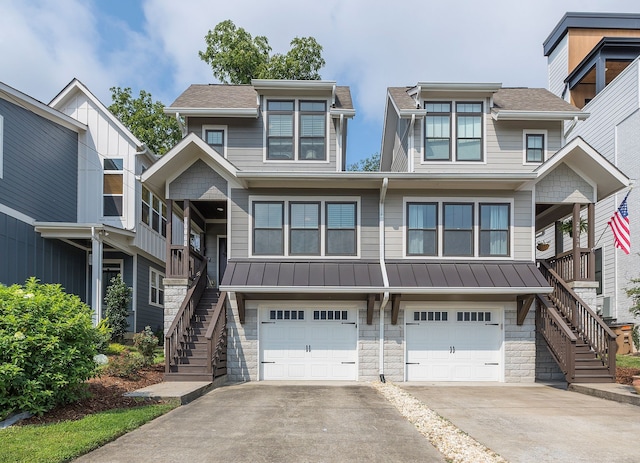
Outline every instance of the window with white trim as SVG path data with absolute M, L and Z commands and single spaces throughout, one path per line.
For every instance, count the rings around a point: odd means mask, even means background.
M 437 224 L 438 220 L 437 213 L 437 203 L 407 203 L 407 255 L 417 255 L 434 256 L 438 253 L 437 230 Z
M 428 162 L 439 161 L 476 162 L 484 160 L 483 149 L 483 103 L 479 101 L 425 101 L 424 106 L 426 111 L 425 122 L 425 140 L 424 161 Z
M 150 305 L 159 306 L 163 306 L 164 302 L 164 286 L 163 284 L 164 274 L 150 267 L 150 280 L 149 303 Z
M 294 160 L 294 146 L 293 142 L 294 132 L 294 102 L 290 101 L 268 100 L 267 105 L 267 160 Z
M 474 256 L 473 224 L 474 220 L 473 213 L 473 204 L 467 203 L 445 203 L 443 206 L 443 256 Z
M 326 134 L 326 101 L 299 101 L 299 160 L 325 160 L 326 156 L 326 144 L 325 140 Z
M 356 255 L 356 202 L 346 202 L 344 203 L 326 203 L 326 255 Z
M 103 193 L 103 215 L 106 217 L 119 217 L 123 216 L 123 193 L 124 189 L 123 184 L 124 174 L 122 158 L 104 158 Z
M 227 155 L 226 150 L 227 143 L 226 136 L 226 126 L 214 125 L 202 125 L 202 137 L 204 141 L 221 155 L 226 158 Z
M 290 213 L 289 252 L 292 255 L 320 255 L 320 202 L 301 203 L 297 202 L 291 202 L 289 206 Z
M 479 252 L 480 256 L 509 256 L 509 235 L 510 211 L 509 204 L 503 204 L 495 203 L 487 204 L 481 203 L 479 206 L 480 221 L 479 242 Z
M 141 218 L 142 222 L 146 224 L 155 231 L 166 237 L 167 212 L 167 208 L 164 202 L 146 188 L 143 185 L 142 190 L 142 213 Z
M 284 251 L 284 219 L 283 202 L 253 202 L 253 255 L 282 255 Z

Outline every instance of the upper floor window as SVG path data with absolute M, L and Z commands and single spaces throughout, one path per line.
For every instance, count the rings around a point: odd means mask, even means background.
M 161 273 L 154 269 L 150 268 L 150 282 L 149 301 L 150 305 L 161 306 L 164 304 L 164 288 L 163 284 L 164 274 Z
M 284 251 L 284 219 L 283 202 L 253 202 L 253 218 L 254 222 L 253 239 L 253 253 L 256 255 L 282 255 Z
M 443 208 L 443 255 L 448 256 L 473 256 L 474 252 L 473 241 L 473 204 L 444 203 Z
M 203 137 L 206 143 L 210 146 L 220 154 L 226 157 L 225 148 L 225 132 L 224 128 L 215 126 L 203 126 Z
M 123 216 L 123 158 L 105 158 L 104 163 L 103 188 L 103 215 L 106 217 L 110 216 L 119 217 Z
M 425 108 L 427 112 L 425 119 L 425 144 L 424 161 L 483 161 L 483 102 L 446 102 L 425 102 Z M 456 121 L 452 125 L 452 120 Z
M 157 196 L 150 192 L 144 185 L 142 188 L 142 214 L 141 218 L 142 222 L 146 224 L 154 230 L 166 238 L 167 209 L 165 204 Z
M 322 101 L 300 101 L 300 124 L 299 159 L 306 160 L 325 160 L 326 156 L 325 136 L 326 132 L 325 126 L 326 122 L 326 102 Z
M 437 203 L 407 203 L 407 255 L 423 255 L 432 256 L 437 255 L 438 250 L 437 241 Z
M 327 221 L 326 244 L 326 255 L 356 255 L 356 203 L 352 202 L 347 203 L 327 203 L 326 208 Z
M 544 162 L 546 149 L 545 142 L 545 133 L 537 132 L 524 132 L 525 158 L 525 163 L 534 163 L 538 164 Z
M 510 221 L 508 204 L 479 204 L 480 214 L 480 256 L 509 256 L 509 225 Z
M 294 147 L 293 143 L 294 129 L 294 101 L 289 101 L 268 100 L 267 104 L 268 118 L 267 145 L 267 159 L 272 160 L 294 160 Z
M 320 203 L 316 202 L 308 203 L 291 202 L 290 205 L 290 230 L 289 251 L 291 255 L 320 255 Z

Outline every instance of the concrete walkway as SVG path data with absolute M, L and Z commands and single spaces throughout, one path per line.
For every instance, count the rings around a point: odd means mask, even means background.
M 367 384 L 348 383 L 327 385 L 313 384 L 260 383 L 254 382 L 215 389 L 202 397 L 163 416 L 80 458 L 78 462 L 129 462 L 136 461 L 173 462 L 445 462 L 443 458 L 395 408 Z

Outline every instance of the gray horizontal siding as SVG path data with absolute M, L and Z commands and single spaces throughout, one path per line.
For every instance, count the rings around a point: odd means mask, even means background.
M 0 181 L 0 202 L 39 221 L 76 221 L 77 213 L 78 149 L 78 134 L 5 100 L 0 99 L 0 113 L 4 118 L 3 163 L 3 177 Z
M 43 283 L 61 284 L 66 292 L 77 295 L 86 303 L 86 252 L 58 240 L 43 239 L 31 226 L 4 214 L 0 213 L 0 283 L 7 285 L 16 284 L 22 284 L 30 277 L 34 276 Z
M 139 255 L 137 258 L 137 279 L 136 277 L 137 288 L 136 301 L 137 311 L 135 332 L 143 331 L 146 326 L 150 326 L 152 330 L 162 329 L 164 321 L 163 322 L 164 313 L 163 308 L 149 305 L 150 295 L 150 286 L 149 269 L 153 268 L 159 272 L 164 274 L 164 269 L 145 258 Z

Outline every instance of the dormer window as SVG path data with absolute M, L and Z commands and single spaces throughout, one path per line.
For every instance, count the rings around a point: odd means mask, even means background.
M 267 149 L 267 159 L 272 160 L 294 160 L 293 146 L 294 118 L 294 101 L 283 101 L 271 100 L 267 102 L 268 118 Z
M 436 161 L 455 161 L 459 162 L 478 161 L 483 161 L 483 126 L 482 122 L 483 112 L 483 102 L 449 101 L 433 101 L 425 103 L 425 108 L 427 113 L 425 117 L 425 142 L 424 161 L 431 162 Z

